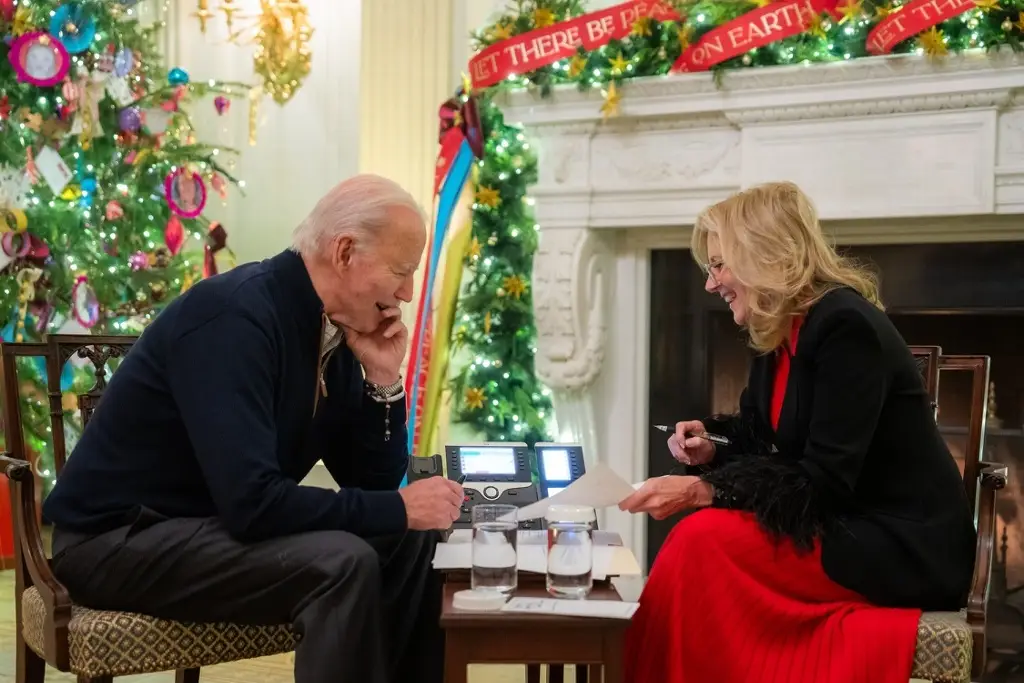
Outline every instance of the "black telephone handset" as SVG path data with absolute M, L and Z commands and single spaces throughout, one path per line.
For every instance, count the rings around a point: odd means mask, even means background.
M 413 456 L 409 457 L 407 476 L 407 482 L 409 483 L 434 476 L 443 476 L 443 460 L 441 454 L 436 454 L 427 457 Z

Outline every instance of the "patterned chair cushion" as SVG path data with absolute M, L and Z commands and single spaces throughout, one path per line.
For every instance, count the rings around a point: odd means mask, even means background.
M 190 623 L 169 621 L 132 613 L 99 611 L 75 606 L 69 626 L 70 666 L 72 673 L 88 677 L 113 676 L 170 671 L 182 668 L 192 668 L 289 652 L 294 649 L 297 638 L 289 626 L 250 626 L 225 623 Z M 33 586 L 22 594 L 23 634 L 27 645 L 40 656 L 44 656 L 44 628 L 45 608 L 38 590 Z
M 964 612 L 924 612 L 918 626 L 917 642 L 912 677 L 938 683 L 969 683 L 971 679 L 972 657 L 972 633 Z

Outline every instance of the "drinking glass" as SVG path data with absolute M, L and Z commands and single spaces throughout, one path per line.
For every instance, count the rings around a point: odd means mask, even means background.
M 559 598 L 582 599 L 587 597 L 592 590 L 593 550 L 593 526 L 596 516 L 594 508 L 589 506 L 567 505 L 551 505 L 546 513 L 548 544 L 546 587 L 549 594 Z
M 506 594 L 512 593 L 517 587 L 517 530 L 516 507 L 511 505 L 479 504 L 472 508 L 472 548 L 471 589 L 476 590 L 483 590 L 500 592 Z

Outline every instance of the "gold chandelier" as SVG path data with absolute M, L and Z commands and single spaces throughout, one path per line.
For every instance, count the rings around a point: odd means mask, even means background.
M 267 93 L 280 105 L 291 99 L 311 70 L 311 56 L 310 43 L 313 31 L 308 19 L 308 10 L 302 0 L 261 0 L 259 13 L 245 13 L 238 0 L 219 0 L 217 7 L 211 10 L 209 0 L 197 0 L 197 10 L 193 14 L 199 21 L 201 31 L 205 36 L 208 22 L 223 14 L 229 42 L 240 45 L 256 45 L 253 60 L 255 73 L 262 79 L 262 91 Z

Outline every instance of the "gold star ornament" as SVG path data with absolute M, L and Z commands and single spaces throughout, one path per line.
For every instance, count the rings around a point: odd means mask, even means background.
M 505 277 L 502 284 L 504 290 L 511 296 L 512 296 L 519 300 L 526 290 L 526 284 L 524 280 L 517 275 Z
M 863 8 L 863 0 L 846 0 L 838 9 L 842 17 L 839 21 L 840 25 L 849 22 L 853 22 L 862 17 L 864 13 Z
M 509 39 L 512 35 L 513 27 L 510 25 L 503 22 L 495 26 L 490 30 L 489 35 L 490 39 L 495 42 Z
M 475 260 L 479 258 L 481 254 L 481 245 L 477 238 L 474 236 L 472 240 L 467 249 L 467 255 L 471 260 Z
M 629 60 L 625 59 L 621 51 L 620 51 L 615 58 L 611 59 L 609 63 L 613 73 L 620 74 L 625 71 L 629 64 Z
M 650 17 L 639 17 L 632 25 L 631 35 L 639 37 L 648 36 L 652 36 L 651 27 L 652 21 Z
M 984 12 L 989 12 L 993 10 L 998 10 L 1002 9 L 999 4 L 998 0 L 973 0 L 976 7 Z
M 600 110 L 606 120 L 609 117 L 618 115 L 621 96 L 617 91 L 616 84 L 613 82 L 609 84 L 608 90 L 604 94 L 604 101 Z
M 464 395 L 466 406 L 473 410 L 478 410 L 482 408 L 484 403 L 485 395 L 482 389 L 478 387 L 467 388 Z
M 573 56 L 568 65 L 568 75 L 572 78 L 578 77 L 586 66 L 587 62 L 586 56 L 578 55 Z
M 501 199 L 497 189 L 486 186 L 480 186 L 476 192 L 475 199 L 477 203 L 492 208 L 497 208 L 501 203 Z
M 919 35 L 918 40 L 919 44 L 927 56 L 936 57 L 948 54 L 948 50 L 943 33 L 934 26 L 927 31 Z
M 549 9 L 543 8 L 539 8 L 534 11 L 533 16 L 534 24 L 536 28 L 542 28 L 553 25 L 555 22 L 555 18 L 554 13 Z

